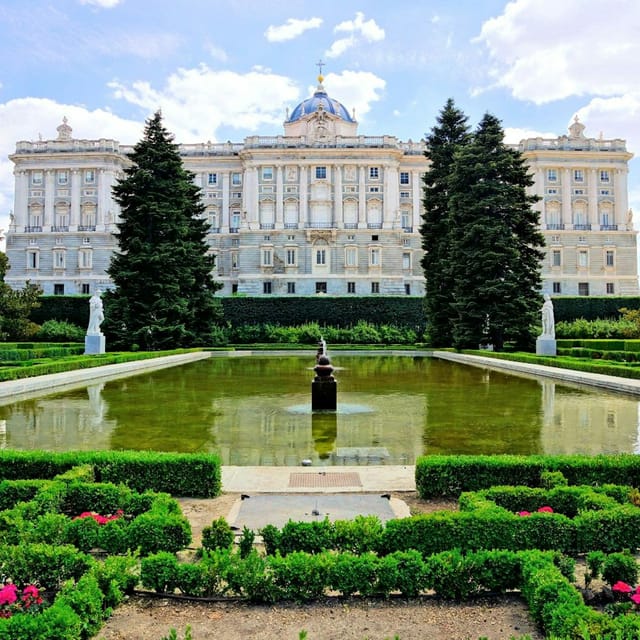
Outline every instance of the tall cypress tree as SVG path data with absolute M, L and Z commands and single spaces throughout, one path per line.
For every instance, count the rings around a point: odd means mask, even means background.
M 105 318 L 103 329 L 114 346 L 127 347 L 136 344 L 145 349 L 159 349 L 208 344 L 212 327 L 219 316 L 219 301 L 215 300 L 214 293 L 221 286 L 213 281 L 214 256 L 209 255 L 206 241 L 207 223 L 203 218 L 205 209 L 199 188 L 193 182 L 194 175 L 184 168 L 172 135 L 164 128 L 160 112 L 156 112 L 146 123 L 143 138 L 135 146 L 130 158 L 131 164 L 113 189 L 114 197 L 121 208 L 121 217 L 117 227 L 118 250 L 113 254 L 108 271 L 116 287 L 105 294 Z
M 504 133 L 500 122 L 494 115 L 486 114 L 478 126 L 471 142 L 458 150 L 451 175 L 449 204 L 455 231 L 451 247 L 451 262 L 458 276 L 453 289 L 454 305 L 457 315 L 453 325 L 453 343 L 456 348 L 477 348 L 481 342 L 489 342 L 499 351 L 507 340 L 512 340 L 522 347 L 530 338 L 530 327 L 536 323 L 541 301 L 541 262 L 544 239 L 539 230 L 539 214 L 532 207 L 539 197 L 527 193 L 527 188 L 534 185 L 523 156 L 503 143 Z
M 421 262 L 426 279 L 425 292 L 425 308 L 430 344 L 434 346 L 451 346 L 452 340 L 453 288 L 456 274 L 452 272 L 450 262 L 450 251 L 451 237 L 455 232 L 451 225 L 449 206 L 449 188 L 448 183 L 452 169 L 455 150 L 468 142 L 470 136 L 466 117 L 463 112 L 455 107 L 454 100 L 449 98 L 439 115 L 437 123 L 426 138 L 427 146 L 425 155 L 431 163 L 423 178 L 423 220 L 420 230 L 422 238 L 423 257 Z

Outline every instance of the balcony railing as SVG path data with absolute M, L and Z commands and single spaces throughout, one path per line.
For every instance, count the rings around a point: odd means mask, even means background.
M 94 231 L 96 230 L 96 226 L 94 225 L 79 225 L 78 227 L 78 231 L 83 231 L 85 232 L 90 231 Z
M 69 227 L 67 226 L 52 226 L 51 229 L 52 232 L 67 232 L 69 231 Z
M 330 229 L 335 227 L 334 223 L 328 222 L 307 222 L 304 226 L 308 229 Z
M 212 234 L 216 234 L 220 233 L 220 227 L 209 227 L 209 233 Z
M 229 230 L 230 233 L 239 233 L 239 227 L 230 227 Z
M 347 229 L 357 229 L 358 227 L 358 223 L 344 223 L 344 228 Z
M 260 229 L 263 230 L 271 230 L 275 229 L 275 224 L 273 223 L 260 223 Z
M 610 224 L 606 225 L 600 225 L 600 230 L 607 231 L 617 231 L 618 229 L 618 225 L 616 224 Z
M 552 224 L 547 224 L 546 227 L 547 230 L 563 230 L 565 229 L 565 225 L 560 223 L 556 223 Z
M 413 227 L 411 226 L 403 226 L 403 231 L 406 233 L 412 233 L 413 231 Z
M 24 229 L 25 232 L 42 232 L 42 226 L 25 226 Z
M 591 224 L 574 224 L 574 230 L 583 230 L 581 231 L 591 230 Z
M 284 228 L 287 229 L 298 229 L 298 223 L 284 223 Z
M 367 228 L 370 229 L 382 229 L 382 225 L 383 226 L 381 222 L 377 223 L 367 223 Z

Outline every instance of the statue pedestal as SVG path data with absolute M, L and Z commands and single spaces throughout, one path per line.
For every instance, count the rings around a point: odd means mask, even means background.
M 335 411 L 337 408 L 337 381 L 331 377 L 331 379 L 319 379 L 317 378 L 312 381 L 312 411 L 321 410 L 326 410 Z
M 536 341 L 536 355 L 547 356 L 556 356 L 557 354 L 556 339 L 540 336 Z
M 85 350 L 84 354 L 87 355 L 101 354 L 105 353 L 105 338 L 104 334 L 87 334 L 85 337 Z

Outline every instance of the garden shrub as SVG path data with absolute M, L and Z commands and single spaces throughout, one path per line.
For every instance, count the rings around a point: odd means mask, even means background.
M 209 550 L 229 548 L 233 545 L 235 537 L 234 533 L 224 517 L 212 521 L 211 525 L 203 528 L 202 533 L 202 548 Z
M 175 514 L 149 511 L 138 516 L 127 527 L 127 548 L 134 550 L 138 549 L 141 555 L 144 556 L 161 551 L 177 552 L 188 546 L 192 539 L 189 521 L 183 516 Z
M 602 575 L 604 580 L 611 586 L 620 580 L 630 585 L 636 585 L 638 577 L 638 566 L 635 557 L 628 551 L 611 553 L 605 557 L 602 568 Z
M 274 585 L 280 591 L 282 599 L 303 603 L 316 599 L 323 594 L 326 587 L 330 564 L 334 561 L 329 554 L 321 553 L 311 554 L 297 551 L 293 551 L 285 556 L 268 556 L 267 563 L 274 576 Z
M 379 558 L 374 554 L 368 551 L 359 555 L 347 552 L 336 555 L 328 566 L 327 583 L 329 587 L 345 596 L 351 596 L 356 593 L 365 596 L 372 596 L 376 591 L 376 580 L 378 572 Z
M 57 342 L 84 342 L 85 330 L 77 325 L 68 322 L 55 320 L 46 320 L 40 327 L 34 338 L 40 341 Z
M 149 557 L 142 558 L 140 568 L 140 583 L 146 588 L 162 593 L 173 593 L 177 587 L 178 581 L 178 570 L 179 564 L 175 554 L 165 551 L 161 551 L 148 556 Z

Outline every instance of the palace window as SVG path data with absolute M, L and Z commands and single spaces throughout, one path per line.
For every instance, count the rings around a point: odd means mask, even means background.
M 409 172 L 400 172 L 400 184 L 403 185 L 409 185 Z
M 553 250 L 552 253 L 552 266 L 556 267 L 560 267 L 561 265 L 561 251 L 559 250 Z
M 561 283 L 559 282 L 553 282 L 552 285 L 552 292 L 555 294 L 561 294 Z
M 56 295 L 64 295 L 64 284 L 60 283 L 61 284 L 56 283 L 55 285 L 54 283 L 54 289 L 53 294 Z
M 327 282 L 316 282 L 315 284 L 315 288 L 316 294 L 326 294 L 327 292 Z
M 272 282 L 270 281 L 266 281 L 264 282 L 263 283 L 263 294 L 271 294 L 272 292 Z
M 217 185 L 217 173 L 208 173 L 207 176 L 207 184 L 210 185 Z
M 232 173 L 232 185 L 235 186 L 240 186 L 242 183 L 242 174 L 240 173 Z M 234 194 L 234 197 L 236 197 L 236 194 Z
M 605 263 L 607 267 L 613 267 L 614 265 L 614 251 L 612 250 L 606 250 L 605 255 Z
M 608 170 L 601 170 L 600 173 L 600 182 L 607 183 L 611 182 L 610 181 L 610 174 Z
M 39 251 L 27 251 L 27 269 L 39 269 Z
M 57 181 L 58 185 L 67 185 L 68 183 L 68 171 L 64 170 L 60 171 L 58 171 L 57 176 Z
M 316 249 L 316 265 L 326 265 L 326 249 L 322 248 L 320 249 Z
M 550 182 L 556 182 L 557 180 L 557 170 L 553 168 L 551 168 L 547 170 L 547 181 Z
M 95 182 L 95 170 L 91 169 L 85 171 L 84 176 L 84 180 L 85 184 L 94 184 Z
M 92 250 L 88 249 L 80 249 L 78 252 L 78 267 L 82 269 L 88 269 L 92 268 Z
M 578 252 L 578 266 L 581 267 L 586 268 L 588 265 L 588 252 L 583 250 L 582 250 Z
M 351 294 L 355 294 L 356 292 L 356 283 L 354 282 L 347 282 L 347 293 Z
M 613 294 L 615 293 L 615 289 L 614 284 L 613 282 L 607 282 L 606 285 L 606 293 L 609 294 Z
M 297 263 L 297 252 L 295 248 L 287 248 L 286 253 L 286 262 L 287 266 L 295 266 Z
M 53 258 L 54 268 L 59 269 L 65 269 L 65 250 L 53 250 Z
M 41 171 L 32 171 L 31 176 L 31 181 L 32 185 L 42 185 L 43 183 L 43 172 Z
M 380 266 L 381 262 L 381 250 L 378 248 L 371 248 L 369 253 L 370 261 L 370 266 Z
M 261 254 L 262 256 L 262 266 L 267 267 L 273 266 L 273 250 L 269 248 L 270 249 L 263 249 Z
M 411 269 L 411 254 L 407 252 L 406 252 L 402 254 L 402 266 L 403 270 L 407 270 Z
M 574 182 L 584 182 L 584 171 L 581 169 L 575 169 L 573 174 L 574 178 Z
M 371 293 L 374 294 L 379 294 L 380 292 L 380 286 L 379 282 L 372 282 L 371 285 Z
M 287 293 L 290 294 L 295 294 L 296 290 L 296 283 L 294 282 L 287 282 Z
M 82 283 L 81 286 L 81 293 L 84 294 L 89 294 L 90 292 L 90 285 L 87 283 Z
M 379 179 L 379 167 L 370 167 L 369 170 L 369 178 L 373 180 L 375 180 Z
M 578 295 L 583 296 L 588 296 L 589 294 L 589 283 L 587 282 L 580 282 L 582 283 L 578 283 Z
M 263 167 L 262 170 L 262 177 L 263 181 L 272 181 L 273 179 L 273 167 L 267 166 L 269 167 Z
M 411 286 L 409 283 L 405 283 L 404 287 L 406 296 L 407 295 L 411 295 Z
M 345 250 L 345 265 L 348 267 L 353 267 L 357 266 L 358 259 L 357 252 L 357 247 L 347 247 Z
M 315 169 L 315 175 L 316 179 L 326 179 L 327 175 L 326 166 L 317 166 Z

